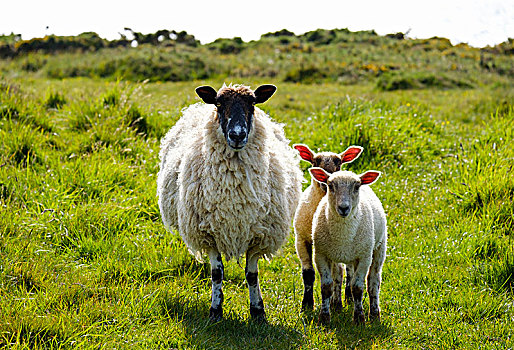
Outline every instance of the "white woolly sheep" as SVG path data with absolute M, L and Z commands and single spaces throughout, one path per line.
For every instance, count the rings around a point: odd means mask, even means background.
M 370 319 L 380 319 L 379 295 L 381 280 L 382 267 L 385 259 L 387 244 L 387 236 L 386 217 L 381 203 L 369 185 L 376 181 L 381 173 L 376 171 L 368 171 L 363 174 L 359 175 L 349 171 L 340 171 L 330 174 L 321 168 L 315 167 L 308 170 L 316 180 L 327 185 L 327 194 L 320 202 L 313 219 L 313 236 L 314 260 L 320 276 L 322 301 L 320 317 L 320 323 L 330 323 L 330 300 L 333 289 L 332 282 L 341 283 L 336 279 L 340 274 L 339 262 L 347 265 L 347 287 L 344 293 L 350 293 L 354 303 L 353 319 L 355 323 L 364 323 L 365 319 L 362 304 L 363 293 L 365 281 L 367 275 L 367 289 L 370 301 Z
M 265 321 L 265 312 L 258 280 L 258 259 L 264 256 L 270 257 L 280 248 L 289 233 L 291 221 L 301 193 L 302 176 L 297 155 L 288 145 L 289 141 L 285 138 L 282 126 L 272 122 L 268 115 L 253 105 L 265 102 L 274 94 L 276 87 L 272 85 L 263 85 L 252 91 L 249 87 L 238 85 L 224 86 L 217 92 L 210 86 L 197 87 L 196 92 L 206 104 L 198 103 L 185 109 L 181 118 L 162 140 L 160 153 L 161 163 L 157 183 L 160 210 L 163 222 L 168 230 L 176 228 L 190 251 L 199 259 L 207 253 L 211 264 L 212 294 L 209 318 L 214 321 L 221 320 L 223 299 L 222 284 L 224 272 L 221 254 L 228 260 L 246 254 L 245 275 L 249 290 L 251 318 Z
M 312 220 L 319 203 L 326 193 L 326 186 L 312 179 L 311 184 L 302 194 L 299 204 L 296 211 L 293 223 L 295 234 L 295 240 L 296 250 L 302 266 L 302 277 L 304 285 L 304 293 L 302 303 L 302 310 L 312 309 L 314 305 L 313 290 L 313 285 L 315 281 L 315 273 L 312 260 Z M 330 173 L 332 173 L 340 170 L 342 164 L 348 163 L 352 162 L 360 156 L 363 148 L 359 146 L 350 146 L 342 153 L 338 154 L 331 152 L 326 152 L 314 153 L 307 145 L 301 144 L 296 144 L 292 147 L 299 151 L 301 158 L 316 167 L 320 167 Z M 340 290 L 334 291 L 334 295 L 342 295 Z

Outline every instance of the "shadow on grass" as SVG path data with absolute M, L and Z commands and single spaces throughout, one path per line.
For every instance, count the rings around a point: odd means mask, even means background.
M 181 295 L 168 295 L 160 303 L 162 315 L 174 321 L 183 327 L 189 339 L 189 346 L 201 349 L 295 349 L 306 343 L 302 334 L 290 327 L 273 324 L 262 324 L 240 318 L 240 316 L 231 312 L 225 313 L 223 320 L 217 323 L 213 323 L 208 320 L 208 305 L 194 297 Z
M 375 347 L 378 340 L 389 338 L 394 332 L 387 319 L 387 315 L 383 315 L 381 322 L 371 322 L 367 319 L 365 325 L 357 325 L 353 323 L 353 306 L 345 306 L 340 312 L 331 312 L 331 321 L 329 325 L 322 326 L 318 324 L 318 331 L 322 329 L 334 332 L 339 344 L 349 349 L 371 349 Z M 306 324 L 312 323 L 317 324 L 319 315 L 319 310 L 308 312 L 303 313 L 303 319 Z

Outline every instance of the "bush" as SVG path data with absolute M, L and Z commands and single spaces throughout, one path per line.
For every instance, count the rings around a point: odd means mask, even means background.
M 404 90 L 413 89 L 438 88 L 446 89 L 459 88 L 473 88 L 473 86 L 470 82 L 453 78 L 441 73 L 437 74 L 429 72 L 416 72 L 408 73 L 388 72 L 381 75 L 377 82 L 377 89 L 384 91 Z

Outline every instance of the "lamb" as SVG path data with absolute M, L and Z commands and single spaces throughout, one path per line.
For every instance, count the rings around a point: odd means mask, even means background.
M 296 250 L 302 266 L 302 277 L 304 285 L 304 293 L 302 303 L 302 310 L 313 309 L 314 304 L 313 291 L 313 286 L 315 279 L 315 273 L 312 260 L 312 222 L 313 216 L 320 201 L 326 193 L 326 186 L 318 182 L 313 178 L 309 187 L 303 192 L 298 206 L 295 215 L 293 224 L 295 233 L 295 242 Z M 348 163 L 352 162 L 359 157 L 363 149 L 361 146 L 349 146 L 343 153 L 339 154 L 331 152 L 325 152 L 315 153 L 306 145 L 300 144 L 296 144 L 292 147 L 299 151 L 301 158 L 316 167 L 320 167 L 331 173 L 340 170 L 342 164 Z M 339 304 L 341 304 L 340 297 L 341 291 L 334 291 L 335 296 L 339 295 Z M 337 301 L 333 302 L 338 305 Z
M 289 233 L 291 221 L 301 193 L 302 174 L 296 152 L 289 147 L 282 125 L 274 123 L 267 114 L 254 105 L 268 100 L 277 91 L 274 85 L 263 85 L 252 91 L 249 87 L 240 85 L 223 86 L 217 93 L 211 86 L 200 86 L 195 91 L 206 104 L 198 103 L 185 109 L 181 118 L 162 140 L 160 155 L 161 161 L 157 184 L 160 211 L 164 225 L 168 230 L 177 229 L 190 252 L 200 260 L 204 254 L 208 255 L 211 266 L 212 291 L 209 319 L 218 322 L 223 316 L 222 306 L 223 300 L 222 282 L 224 274 L 222 253 L 227 261 L 245 254 L 246 258 L 245 275 L 249 290 L 251 318 L 260 321 L 266 320 L 258 277 L 258 260 L 262 257 L 270 257 L 278 251 Z
M 353 321 L 361 325 L 365 320 L 362 303 L 365 280 L 367 275 L 367 289 L 370 300 L 370 320 L 380 320 L 379 293 L 380 289 L 382 267 L 385 259 L 387 246 L 387 237 L 386 216 L 381 203 L 369 185 L 375 182 L 381 174 L 377 171 L 368 171 L 360 175 L 347 171 L 339 171 L 329 175 L 324 169 L 317 167 L 309 169 L 312 176 L 319 182 L 327 185 L 327 195 L 321 200 L 313 218 L 313 233 L 314 259 L 318 271 L 320 275 L 322 301 L 320 319 L 321 324 L 330 322 L 330 301 L 334 283 L 341 283 L 332 276 L 340 276 L 338 263 L 343 263 L 347 265 L 347 285 L 345 291 L 346 297 L 354 302 Z

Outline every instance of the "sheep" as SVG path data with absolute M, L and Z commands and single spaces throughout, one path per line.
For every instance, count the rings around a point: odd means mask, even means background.
M 380 320 L 379 292 L 380 288 L 382 267 L 385 260 L 387 245 L 387 229 L 385 212 L 380 201 L 369 185 L 375 182 L 380 177 L 380 172 L 371 170 L 359 175 L 349 171 L 340 171 L 330 174 L 320 167 L 313 167 L 308 170 L 316 181 L 327 185 L 327 195 L 321 200 L 313 218 L 313 254 L 316 267 L 320 275 L 322 302 L 319 320 L 322 324 L 330 322 L 330 301 L 333 288 L 333 274 L 339 274 L 338 262 L 346 264 L 348 273 L 345 294 L 354 301 L 353 321 L 358 324 L 363 324 L 365 320 L 362 303 L 365 280 L 367 275 L 367 289 L 370 300 L 370 320 Z M 337 279 L 334 283 L 341 283 Z
M 301 192 L 302 173 L 299 166 L 299 158 L 284 135 L 283 126 L 272 121 L 269 116 L 254 105 L 267 101 L 276 91 L 275 85 L 262 85 L 254 91 L 243 85 L 224 85 L 217 93 L 211 86 L 199 86 L 195 91 L 205 104 L 200 102 L 185 109 L 181 118 L 162 139 L 160 155 L 161 160 L 157 183 L 158 202 L 163 222 L 167 230 L 177 229 L 190 252 L 200 260 L 207 253 L 211 266 L 212 291 L 209 318 L 213 322 L 223 318 L 223 297 L 222 284 L 224 273 L 222 254 L 227 261 L 245 254 L 246 259 L 245 276 L 249 290 L 251 319 L 266 322 L 266 317 L 258 279 L 258 260 L 262 257 L 271 258 L 283 244 L 289 232 L 291 223 Z
M 315 279 L 315 273 L 312 260 L 312 219 L 318 205 L 326 192 L 326 186 L 312 179 L 311 184 L 302 194 L 299 204 L 296 211 L 293 223 L 295 235 L 295 243 L 297 254 L 301 262 L 302 268 L 302 277 L 304 285 L 304 293 L 302 303 L 302 310 L 313 309 L 314 304 L 313 291 L 313 286 Z M 298 150 L 301 158 L 316 167 L 320 167 L 331 173 L 340 170 L 342 164 L 348 163 L 352 162 L 359 157 L 363 149 L 361 146 L 350 146 L 342 153 L 338 154 L 331 152 L 325 152 L 315 153 L 306 145 L 300 144 L 296 144 L 292 147 Z M 339 302 L 332 299 L 335 305 L 341 304 L 340 297 L 342 291 L 334 291 L 334 295 L 339 295 Z

